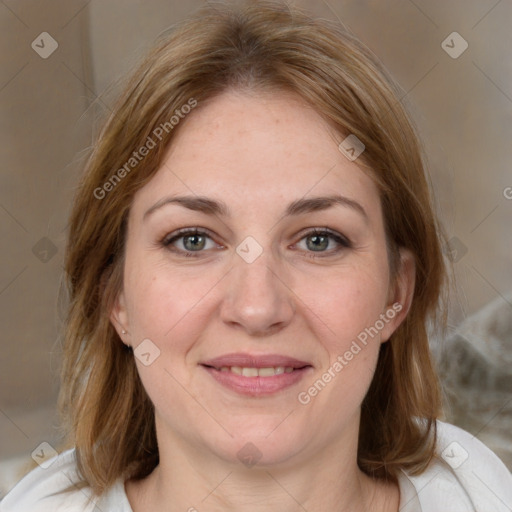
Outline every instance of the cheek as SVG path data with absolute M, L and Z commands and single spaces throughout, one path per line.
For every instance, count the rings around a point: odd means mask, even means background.
M 388 275 L 385 267 L 377 261 L 375 265 L 353 266 L 332 274 L 327 278 L 318 279 L 300 288 L 298 295 L 303 299 L 309 323 L 323 349 L 321 367 L 312 382 L 307 382 L 302 399 L 315 401 L 314 407 L 325 407 L 344 418 L 349 411 L 357 411 L 369 387 L 374 374 L 380 348 L 380 330 L 374 326 L 381 327 L 379 320 L 385 311 L 388 288 L 387 283 Z
M 125 280 L 126 296 L 131 298 L 128 304 L 128 309 L 132 331 L 138 340 L 149 338 L 163 351 L 171 349 L 175 352 L 186 350 L 189 342 L 199 334 L 201 326 L 201 318 L 204 314 L 204 305 L 208 303 L 208 291 L 213 289 L 216 282 L 212 275 L 187 278 L 178 272 L 163 268 L 159 265 L 152 267 L 147 265 L 137 272 L 127 273 Z
M 387 282 L 388 274 L 380 265 L 367 266 L 351 266 L 332 273 L 328 276 L 313 280 L 304 281 L 301 286 L 296 289 L 297 295 L 310 311 L 309 315 L 310 319 L 324 335 L 319 337 L 325 344 L 329 352 L 344 351 L 348 344 L 368 328 L 374 325 L 384 311 L 386 306 L 388 290 Z
M 190 421 L 194 421 L 195 415 L 201 418 L 201 408 L 196 408 L 187 391 L 190 375 L 187 356 L 204 331 L 208 314 L 209 297 L 213 295 L 208 293 L 217 281 L 210 277 L 195 278 L 190 279 L 157 264 L 150 271 L 148 268 L 126 275 L 126 295 L 130 297 L 129 312 L 135 345 L 146 339 L 150 340 L 158 347 L 159 355 L 148 367 L 140 360 L 136 359 L 139 375 L 146 391 L 158 410 L 168 411 L 174 407 L 188 411 Z

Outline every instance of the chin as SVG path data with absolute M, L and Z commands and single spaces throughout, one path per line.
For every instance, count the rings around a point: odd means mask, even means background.
M 232 430 L 234 437 L 225 436 L 221 439 L 210 440 L 209 449 L 219 457 L 229 463 L 239 464 L 241 463 L 250 468 L 254 466 L 274 466 L 285 463 L 291 458 L 299 454 L 302 446 L 306 444 L 300 441 L 302 436 L 293 433 L 289 428 L 276 427 L 283 418 L 278 421 L 266 424 L 261 424 L 254 428 L 246 427 L 237 431 Z

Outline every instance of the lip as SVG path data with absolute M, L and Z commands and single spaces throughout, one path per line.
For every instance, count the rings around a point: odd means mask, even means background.
M 252 355 L 241 353 L 234 353 L 221 356 L 200 363 L 204 366 L 208 366 L 216 368 L 237 366 L 244 367 L 252 367 L 256 368 L 275 367 L 282 366 L 286 367 L 301 368 L 308 366 L 312 366 L 310 363 L 287 356 L 274 354 Z
M 269 354 L 256 356 L 238 353 L 234 353 L 211 359 L 200 364 L 209 374 L 212 378 L 226 388 L 239 394 L 254 397 L 271 395 L 284 390 L 298 383 L 308 373 L 314 368 L 310 363 L 286 356 Z M 295 368 L 293 372 L 264 377 L 246 377 L 229 372 L 222 372 L 219 368 L 232 366 L 260 368 L 283 366 Z

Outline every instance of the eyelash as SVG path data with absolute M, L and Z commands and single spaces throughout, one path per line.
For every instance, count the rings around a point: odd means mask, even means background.
M 319 251 L 316 255 L 314 251 L 308 251 L 308 257 L 318 258 L 331 256 L 338 253 L 342 250 L 352 248 L 352 243 L 347 237 L 327 228 L 315 228 L 302 233 L 299 242 L 306 238 L 313 236 L 328 236 L 340 246 L 334 250 L 326 251 Z M 188 236 L 192 236 L 196 235 L 209 237 L 213 242 L 211 231 L 200 228 L 182 228 L 177 231 L 165 236 L 161 243 L 166 248 L 180 255 L 187 257 L 199 257 L 203 251 L 189 251 L 178 249 L 171 247 L 173 243 Z
M 172 247 L 172 243 L 178 240 L 187 236 L 195 236 L 193 235 L 206 236 L 213 240 L 212 234 L 208 230 L 196 228 L 183 228 L 166 236 L 161 242 L 163 246 L 172 251 L 181 255 L 188 257 L 199 257 L 201 252 L 205 251 L 193 251 L 195 252 L 181 250 L 176 248 Z

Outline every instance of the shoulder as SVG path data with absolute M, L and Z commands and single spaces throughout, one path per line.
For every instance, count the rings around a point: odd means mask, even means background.
M 120 481 L 106 494 L 100 497 L 95 497 L 87 483 L 81 478 L 77 467 L 75 449 L 70 449 L 47 461 L 44 468 L 39 466 L 26 475 L 5 497 L 0 503 L 0 512 L 56 512 L 60 511 L 77 512 L 97 512 L 101 510 L 108 510 L 114 512 L 131 512 L 124 490 L 124 487 Z M 116 504 L 109 508 L 103 508 L 106 504 L 110 505 L 114 503 Z
M 512 507 L 512 475 L 500 459 L 477 438 L 460 428 L 438 420 L 437 427 L 438 438 L 435 458 L 425 472 L 417 476 L 412 476 L 405 472 L 400 476 L 401 498 L 400 512 L 416 511 L 420 505 L 423 512 L 437 512 L 441 510 L 449 510 L 453 512 L 470 512 L 490 510 L 494 512 L 509 512 Z

